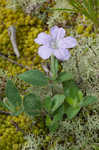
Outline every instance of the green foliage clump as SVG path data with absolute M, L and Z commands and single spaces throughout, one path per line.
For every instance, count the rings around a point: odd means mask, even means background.
M 99 106 L 93 105 L 97 108 L 92 111 L 93 110 L 91 110 L 93 106 L 88 106 L 90 107 L 86 109 L 84 108 L 81 112 L 79 116 L 70 121 L 68 120 L 63 121 L 61 126 L 59 130 L 53 135 L 52 136 L 52 140 L 56 142 L 53 142 L 53 149 L 57 150 L 60 146 L 66 149 L 71 150 L 77 149 L 78 150 L 83 150 L 87 148 L 89 150 L 93 149 L 96 150 L 98 148 L 99 144 L 98 129 L 99 131 L 99 112 L 98 110 Z
M 58 62 L 52 55 L 53 59 L 51 59 L 51 68 L 53 76 L 49 78 L 50 77 L 45 76 L 44 73 L 43 73 L 38 70 L 30 70 L 26 72 L 19 75 L 18 74 L 18 78 L 34 86 L 47 86 L 51 81 L 52 85 L 51 83 L 52 88 L 51 88 L 53 92 L 50 93 L 50 96 L 46 95 L 43 100 L 42 98 L 41 100 L 41 96 L 35 95 L 34 92 L 23 96 L 25 97 L 23 98 L 22 98 L 18 91 L 16 87 L 11 80 L 8 80 L 7 82 L 6 89 L 6 93 L 7 99 L 8 100 L 4 101 L 4 105 L 11 111 L 11 115 L 13 115 L 17 116 L 23 112 L 24 112 L 32 118 L 37 117 L 45 118 L 45 124 L 47 128 L 48 128 L 50 132 L 55 132 L 62 120 L 64 115 L 66 115 L 68 119 L 73 119 L 83 107 L 85 107 L 97 101 L 97 98 L 93 96 L 83 96 L 83 94 L 82 92 L 77 86 L 73 80 L 73 78 L 71 74 L 66 72 L 62 72 L 58 74 L 57 75 L 58 69 Z M 61 90 L 58 94 L 55 90 L 56 84 L 61 85 Z
M 33 135 L 28 134 L 26 137 L 26 141 L 28 141 L 24 144 L 23 145 L 23 150 L 27 149 L 31 150 L 35 149 L 40 150 L 42 149 L 47 150 L 83 150 L 87 148 L 87 150 L 92 150 L 90 149 L 97 150 L 98 150 L 99 146 L 99 139 L 98 135 L 99 125 L 99 103 L 98 105 L 94 104 L 93 106 L 89 106 L 87 109 L 85 108 L 82 109 L 79 115 L 75 118 L 71 120 L 65 119 L 65 121 L 62 121 L 61 124 L 60 128 L 54 134 L 50 133 L 46 133 L 46 135 L 36 136 L 36 137 L 32 134 Z M 94 106 L 94 111 L 93 109 Z

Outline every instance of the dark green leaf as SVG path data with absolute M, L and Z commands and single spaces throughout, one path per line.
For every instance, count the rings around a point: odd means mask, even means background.
M 50 127 L 52 121 L 49 115 L 47 115 L 46 118 L 45 123 L 46 121 L 46 126 L 49 127 Z
M 77 106 L 75 105 L 81 102 L 83 98 L 83 94 L 81 90 L 79 90 L 79 89 L 73 81 L 68 82 L 70 81 L 65 82 L 63 85 L 64 91 L 65 97 L 66 95 L 66 99 L 64 100 L 68 101 L 66 102 L 73 106 Z
M 22 104 L 22 100 L 20 95 L 17 89 L 11 80 L 9 80 L 7 81 L 6 90 L 6 95 L 8 99 L 9 104 L 14 105 L 12 106 L 17 107 L 21 105 Z
M 23 104 L 24 108 L 24 112 L 31 116 L 35 116 L 40 114 L 42 106 L 41 102 L 39 97 L 33 94 L 28 94 L 30 95 L 26 95 L 24 98 Z
M 64 102 L 65 96 L 61 94 L 62 95 L 57 95 L 59 94 L 55 95 L 52 99 L 53 103 L 52 104 L 52 112 L 56 111 Z
M 52 121 L 50 126 L 49 127 L 50 132 L 52 132 L 52 133 L 56 131 L 56 130 L 59 126 L 59 124 L 56 120 L 56 122 Z
M 45 73 L 43 73 L 38 70 L 30 70 L 28 71 L 23 73 L 18 76 L 21 80 L 23 80 L 28 83 L 36 86 L 44 86 L 48 84 L 48 80 L 46 76 L 43 74 Z
M 83 100 L 81 104 L 81 107 L 85 107 L 96 102 L 97 102 L 97 98 L 94 96 L 86 96 Z
M 58 121 L 58 122 L 62 120 L 64 112 L 64 105 L 63 105 L 59 107 L 55 112 L 53 116 L 53 120 L 54 122 Z
M 63 105 L 58 109 L 57 110 L 54 115 L 53 118 L 53 119 L 50 124 L 49 128 L 51 132 L 55 132 L 58 127 L 59 127 L 60 123 L 62 120 L 64 112 L 64 106 Z
M 81 107 L 72 107 L 70 106 L 66 108 L 65 112 L 68 118 L 68 119 L 72 119 L 73 118 L 77 115 L 80 110 Z
M 52 102 L 50 97 L 46 97 L 45 101 L 44 102 L 44 107 L 47 112 L 51 112 L 52 106 Z
M 67 81 L 63 83 L 63 85 L 64 91 L 65 91 L 70 88 L 73 88 L 78 89 L 78 88 L 74 81 L 72 80 L 68 81 Z
M 73 75 L 70 73 L 64 72 L 60 72 L 62 73 L 59 73 L 57 80 L 61 82 L 67 81 L 73 79 Z

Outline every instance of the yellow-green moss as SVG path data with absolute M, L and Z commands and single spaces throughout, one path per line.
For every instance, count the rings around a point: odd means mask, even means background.
M 29 131 L 30 126 L 31 122 L 28 118 L 22 115 L 18 116 L 20 117 L 15 117 L 2 115 L 0 118 L 0 150 L 20 150 L 22 145 L 25 141 L 24 136 L 23 132 L 25 132 L 24 133 L 28 133 Z M 15 123 L 18 125 L 19 129 L 19 130 L 12 124 Z M 2 109 L 0 106 L 0 110 Z M 22 130 L 24 131 L 22 132 L 21 130 Z
M 79 34 L 83 33 L 84 29 L 84 25 L 81 24 L 77 26 L 77 33 Z
M 32 17 L 28 15 L 25 15 L 21 10 L 17 10 L 17 11 L 6 8 L 6 0 L 0 0 L 0 38 L 0 52 L 5 55 L 8 55 L 8 58 L 15 60 L 18 63 L 28 66 L 32 69 L 37 68 L 41 69 L 41 67 L 40 63 L 42 60 L 38 57 L 37 53 L 38 49 L 38 46 L 34 41 L 38 34 L 43 31 L 42 26 L 42 21 L 36 17 Z M 8 70 L 8 74 L 10 75 L 14 75 L 17 73 L 23 72 L 27 70 L 6 60 L 4 60 L 1 56 L 0 58 L 0 67 L 6 70 Z M 13 50 L 10 39 L 8 33 L 8 27 L 12 26 L 10 25 L 14 25 L 16 28 L 17 33 L 16 34 L 17 38 L 17 42 L 18 48 L 21 56 L 18 60 L 16 57 Z M 35 60 L 36 56 L 38 59 Z
M 84 16 L 77 16 L 75 29 L 77 33 L 78 34 L 79 34 L 83 37 L 93 37 L 93 33 L 92 35 L 94 27 L 93 23 L 89 20 L 87 20 L 89 19 Z

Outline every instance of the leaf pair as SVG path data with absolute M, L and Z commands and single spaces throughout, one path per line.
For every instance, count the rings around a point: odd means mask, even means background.
M 8 99 L 5 103 L 4 101 L 5 106 L 12 112 L 12 115 L 16 115 L 16 116 L 23 112 L 23 111 L 30 116 L 34 116 L 33 117 L 37 115 L 40 115 L 42 106 L 41 102 L 39 97 L 34 94 L 29 94 L 25 96 L 24 95 L 24 99 L 22 99 L 17 89 L 11 80 L 8 80 L 6 88 L 6 95 Z
M 33 109 L 39 106 L 40 108 L 41 103 L 40 105 L 40 100 L 38 100 L 39 98 L 33 94 L 30 94 L 24 97 L 24 99 L 23 101 L 17 89 L 11 80 L 8 80 L 6 87 L 6 95 L 8 99 L 8 100 L 4 102 L 4 103 L 8 109 L 12 112 L 13 115 L 17 115 L 21 113 L 23 110 L 29 114 L 34 114 L 34 110 Z M 48 80 L 44 74 L 38 70 L 32 70 L 28 71 L 24 73 L 19 75 L 18 77 L 28 83 L 36 86 L 44 86 L 48 84 Z M 35 114 L 39 112 L 35 111 Z

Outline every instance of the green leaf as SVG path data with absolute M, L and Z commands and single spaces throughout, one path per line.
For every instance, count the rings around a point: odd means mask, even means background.
M 11 115 L 17 116 L 21 113 L 23 112 L 22 100 L 20 95 L 17 89 L 11 80 L 8 80 L 7 83 L 6 88 L 6 92 L 7 100 L 4 100 L 3 102 L 6 107 L 11 111 Z
M 62 120 L 64 112 L 64 105 L 61 106 L 56 110 L 54 114 L 53 119 L 54 122 L 58 121 L 58 122 Z
M 23 80 L 28 83 L 36 86 L 44 86 L 48 84 L 48 80 L 46 76 L 41 72 L 38 70 L 31 70 L 27 71 L 23 73 L 18 76 L 21 80 Z
M 46 97 L 46 99 L 44 101 L 44 107 L 47 112 L 51 112 L 52 106 L 52 101 L 50 97 Z
M 82 91 L 78 90 L 78 95 L 79 101 L 82 101 L 83 99 L 83 95 Z
M 63 82 L 63 84 L 64 92 L 69 89 L 74 88 L 75 88 L 75 91 L 77 89 L 78 91 L 78 88 L 74 81 L 72 80 L 68 81 Z
M 51 120 L 50 116 L 47 116 L 46 120 L 47 118 L 46 123 L 48 127 L 51 132 L 55 132 L 56 130 L 59 126 L 61 120 L 62 120 L 64 112 L 64 107 L 62 104 L 62 107 L 61 105 L 53 115 L 53 119 Z
M 70 73 L 64 72 L 60 72 L 62 73 L 59 73 L 57 80 L 61 82 L 67 81 L 73 79 L 73 75 Z
M 8 102 L 10 101 L 6 102 L 4 100 L 4 106 L 7 106 L 5 107 L 11 111 L 11 115 L 13 116 L 17 116 L 21 114 L 23 111 L 23 106 L 21 105 L 20 107 L 16 107 L 14 106 L 10 103 Z
M 28 94 L 30 95 L 26 95 L 24 98 L 23 104 L 24 108 L 24 112 L 31 116 L 33 116 L 33 117 L 40 114 L 42 106 L 41 102 L 39 97 L 33 94 Z
M 81 108 L 82 107 L 76 107 L 68 106 L 65 111 L 66 115 L 67 115 L 68 119 L 72 119 L 73 118 L 77 115 Z
M 7 81 L 6 90 L 6 95 L 8 99 L 9 104 L 14 105 L 12 106 L 17 107 L 21 105 L 22 104 L 22 100 L 20 95 L 17 89 L 11 80 L 9 80 Z
M 77 98 L 78 97 L 78 93 L 79 89 L 75 87 L 70 86 L 72 87 L 66 89 L 64 92 L 65 96 L 68 97 Z
M 64 107 L 63 104 L 60 108 L 59 106 L 59 110 L 58 108 L 53 117 L 53 119 L 50 124 L 49 128 L 51 132 L 55 132 L 57 128 L 58 128 L 63 117 L 64 111 Z
M 97 98 L 94 96 L 86 96 L 81 103 L 81 107 L 85 107 L 96 102 L 97 102 Z
M 76 102 L 78 102 L 77 98 L 67 97 L 65 100 L 67 103 L 73 107 L 75 107 L 79 104 Z
M 81 90 L 79 90 L 79 89 L 73 81 L 68 82 L 70 81 L 68 81 L 63 84 L 64 92 L 64 93 L 66 97 L 65 101 L 69 104 L 73 106 L 73 107 L 78 106 L 78 105 L 83 99 L 83 94 Z
M 64 102 L 65 96 L 61 94 L 62 95 L 57 95 L 59 94 L 55 95 L 52 99 L 53 103 L 52 101 L 52 112 L 56 111 Z
M 46 126 L 49 127 L 50 127 L 52 121 L 49 115 L 47 115 L 46 118 L 45 123 L 46 121 Z
M 59 123 L 57 122 L 52 121 L 50 126 L 49 127 L 50 132 L 52 132 L 52 133 L 56 131 L 56 130 L 59 126 Z

